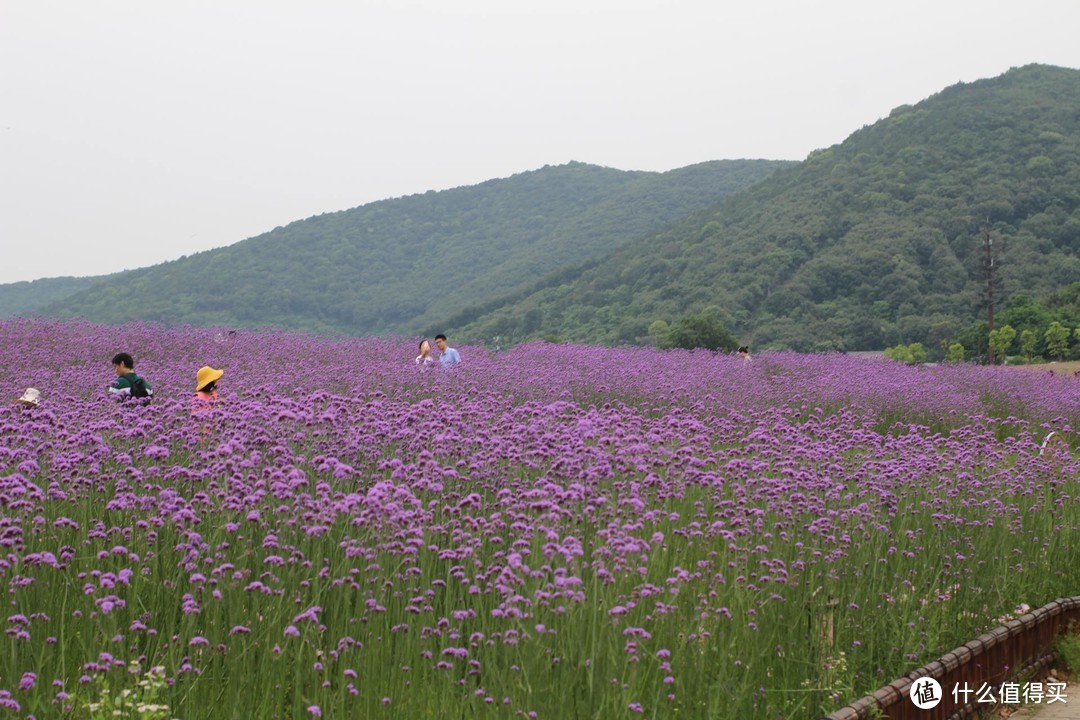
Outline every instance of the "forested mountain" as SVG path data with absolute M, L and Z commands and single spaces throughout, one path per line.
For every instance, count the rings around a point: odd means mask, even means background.
M 457 312 L 462 307 L 516 291 L 553 270 L 606 255 L 619 245 L 662 229 L 791 163 L 779 161 L 750 160 L 708 162 L 664 173 L 629 172 L 578 163 L 549 167 L 473 186 L 371 203 L 349 210 L 312 217 L 229 246 L 128 273 L 97 284 L 47 308 L 49 314 L 74 315 L 108 324 L 138 319 L 175 323 L 265 326 L 355 334 L 410 333 Z
M 841 144 L 813 153 L 808 159 L 669 228 L 624 245 L 604 259 L 561 271 L 505 303 L 467 308 L 448 323 L 458 337 L 519 339 L 551 335 L 576 342 L 648 342 L 650 333 L 689 314 L 717 316 L 744 341 L 761 348 L 874 350 L 900 343 L 920 342 L 935 348 L 985 316 L 987 248 L 993 252 L 996 302 L 1005 303 L 1010 296 L 1048 297 L 1080 279 L 1080 70 L 1034 65 L 1011 70 L 999 77 L 953 86 L 917 104 L 898 107 L 887 118 L 857 131 Z
M 74 277 L 62 277 L 41 279 L 30 281 L 0 284 L 0 317 L 23 316 L 40 312 L 43 308 L 88 288 L 105 279 L 118 277 L 114 276 Z
M 1071 326 L 1080 271 L 1080 71 L 1032 64 L 991 79 L 951 87 L 917 104 L 898 107 L 887 117 L 797 164 L 778 161 L 718 161 L 664 173 L 627 172 L 577 163 L 545 168 L 478 185 L 387 200 L 303 220 L 222 249 L 104 278 L 68 278 L 0 286 L 0 316 L 38 310 L 110 323 L 139 319 L 176 323 L 266 326 L 357 334 L 452 332 L 460 340 L 515 342 L 544 336 L 595 343 L 655 342 L 667 327 L 691 318 L 715 318 L 753 347 L 862 350 L 916 342 L 942 349 L 955 339 L 985 346 L 987 260 L 993 258 L 993 298 L 1003 316 L 1034 332 L 1051 320 Z

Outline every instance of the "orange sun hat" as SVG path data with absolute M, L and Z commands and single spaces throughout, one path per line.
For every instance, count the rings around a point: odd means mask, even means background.
M 224 371 L 219 369 L 215 369 L 209 366 L 202 366 L 197 373 L 197 384 L 196 391 L 201 391 L 206 385 L 219 379 L 223 376 Z

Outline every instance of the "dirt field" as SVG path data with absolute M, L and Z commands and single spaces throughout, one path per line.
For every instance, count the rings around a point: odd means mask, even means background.
M 1080 370 L 1080 361 L 1068 361 L 1064 362 L 1047 363 L 1017 366 L 1017 369 L 1021 370 L 1041 372 L 1047 372 L 1051 370 L 1056 374 L 1063 375 L 1071 375 Z

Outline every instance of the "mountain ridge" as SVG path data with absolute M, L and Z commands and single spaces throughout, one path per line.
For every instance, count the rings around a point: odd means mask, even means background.
M 994 233 L 1003 247 L 1001 280 L 1008 292 L 1048 297 L 1080 276 L 1080 70 L 1030 64 L 993 78 L 951 86 L 914 105 L 900 105 L 885 118 L 732 196 L 648 240 L 632 241 L 582 272 L 575 282 L 537 288 L 530 296 L 454 327 L 456 334 L 477 337 L 555 336 L 578 342 L 649 342 L 652 323 L 671 323 L 687 313 L 711 313 L 757 347 L 782 347 L 800 350 L 868 350 L 917 341 L 938 346 L 978 319 L 980 313 L 982 233 Z
M 86 289 L 43 309 L 48 314 L 71 315 L 110 324 L 136 318 L 168 323 L 259 325 L 354 334 L 410 333 L 461 305 L 517 289 L 537 276 L 606 252 L 629 239 L 656 231 L 727 194 L 759 180 L 786 161 L 726 160 L 702 163 L 662 173 L 618 170 L 576 162 L 543 168 L 475 185 L 381 201 L 300 220 L 232 245 L 137 270 Z
M 544 337 L 591 343 L 656 343 L 666 327 L 692 315 L 712 315 L 753 346 L 801 350 L 873 350 L 910 341 L 940 347 L 971 331 L 986 311 L 984 255 L 992 247 L 1000 304 L 1012 297 L 1058 298 L 1080 275 L 1080 70 L 1033 64 L 990 78 L 955 84 L 916 103 L 896 106 L 886 117 L 799 161 L 718 160 L 660 173 L 616 170 L 574 161 L 463 187 L 394 198 L 300 220 L 236 244 L 106 279 L 45 307 L 47 313 L 79 316 L 105 323 L 139 319 L 176 323 L 259 326 L 354 334 L 451 332 L 461 340 L 515 342 Z

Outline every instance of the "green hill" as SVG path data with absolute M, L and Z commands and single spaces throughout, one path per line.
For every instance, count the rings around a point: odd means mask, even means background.
M 672 323 L 686 314 L 713 314 L 753 346 L 801 349 L 872 349 L 918 341 L 935 347 L 985 315 L 984 240 L 989 232 L 994 239 L 996 281 L 1005 295 L 1050 296 L 1080 278 L 1080 71 L 1032 64 L 986 80 L 953 86 L 917 104 L 898 107 L 887 118 L 854 133 L 841 144 L 813 153 L 808 159 L 669 228 L 618 248 L 609 257 L 552 275 L 506 304 L 468 307 L 447 323 L 458 337 L 516 340 L 549 335 L 569 340 L 607 343 L 648 341 L 652 322 Z
M 108 276 L 80 277 L 62 277 L 41 279 L 30 281 L 0 284 L 0 317 L 25 316 L 39 313 L 48 306 L 89 288 L 99 281 L 118 276 L 110 275 Z
M 121 278 L 98 283 L 49 307 L 47 311 L 111 324 L 136 319 L 173 323 L 267 326 L 354 334 L 411 333 L 470 304 L 514 292 L 556 269 L 606 255 L 623 243 L 656 232 L 791 163 L 776 161 L 713 161 L 665 173 L 629 172 L 577 163 L 537 170 L 473 186 L 371 203 L 354 209 L 312 217 L 230 246 L 128 273 Z

